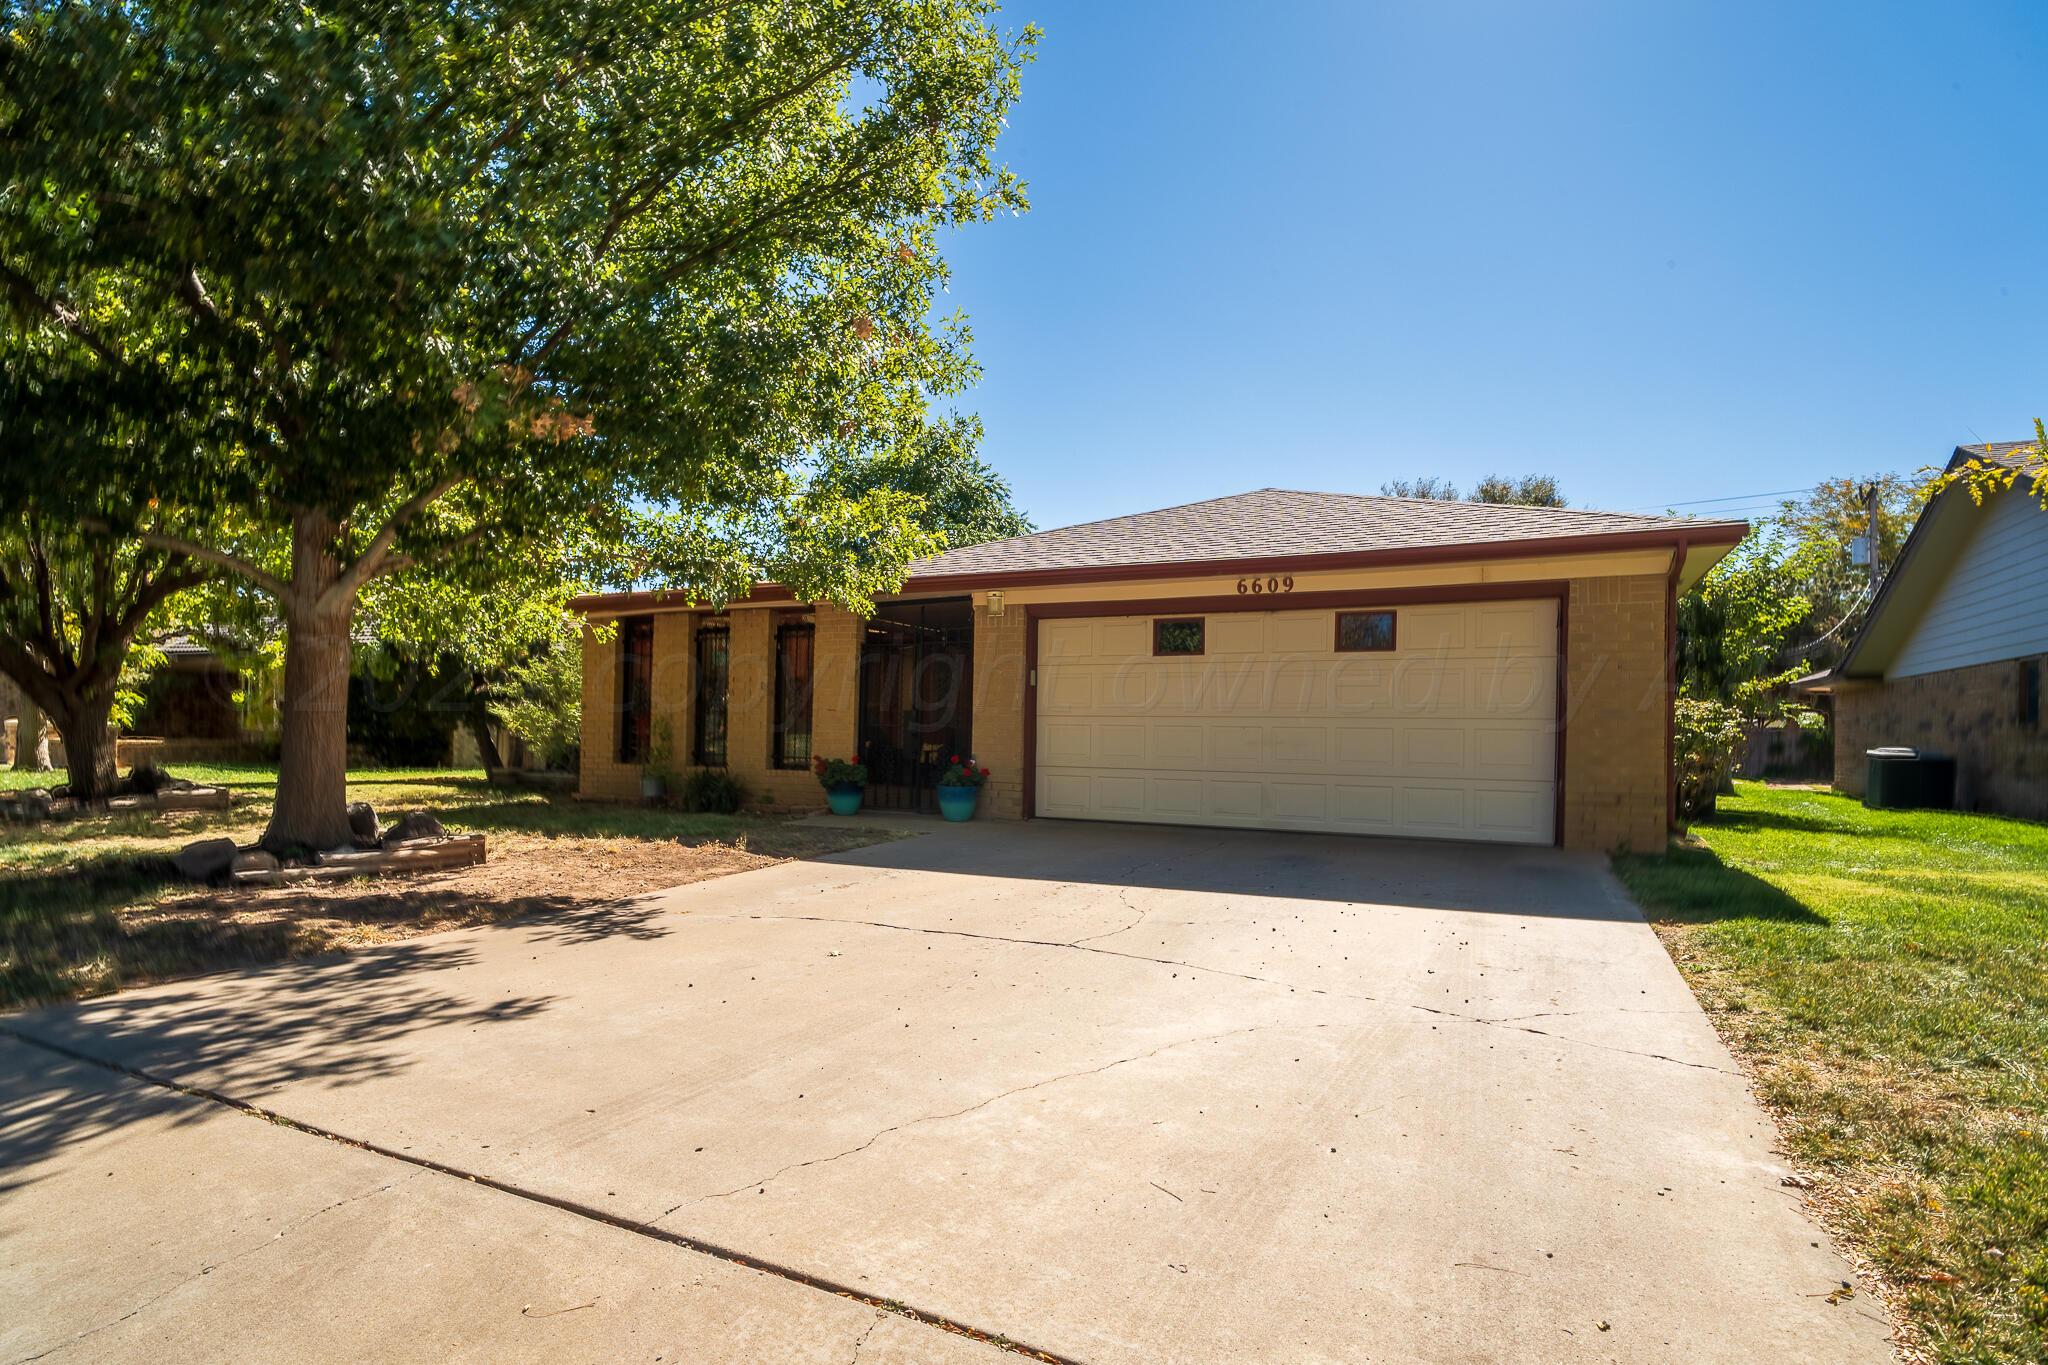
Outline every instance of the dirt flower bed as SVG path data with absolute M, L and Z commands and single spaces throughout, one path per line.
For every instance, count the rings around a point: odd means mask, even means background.
M 351 792 L 387 809 L 430 808 L 454 832 L 484 833 L 490 856 L 482 865 L 410 876 L 266 887 L 195 888 L 172 869 L 170 857 L 198 836 L 254 842 L 267 815 L 270 771 L 225 774 L 237 799 L 229 812 L 143 816 L 130 813 L 68 823 L 57 830 L 0 829 L 0 1009 L 81 997 L 165 979 L 383 943 L 454 928 L 545 916 L 571 918 L 588 933 L 631 932 L 633 897 L 804 856 L 818 856 L 889 837 L 874 830 L 823 827 L 780 818 L 688 815 L 666 810 L 594 805 L 542 792 L 507 793 L 475 776 L 444 773 L 374 773 L 352 776 Z

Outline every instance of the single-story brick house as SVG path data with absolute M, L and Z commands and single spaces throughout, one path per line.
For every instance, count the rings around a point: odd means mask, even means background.
M 772 584 L 719 611 L 662 591 L 599 595 L 575 603 L 592 622 L 616 621 L 609 639 L 585 633 L 581 792 L 591 798 L 634 799 L 655 738 L 669 736 L 677 764 L 720 765 L 777 805 L 822 806 L 811 755 L 858 756 L 871 768 L 870 804 L 918 808 L 947 759 L 971 752 L 993 771 L 979 812 L 985 818 L 1055 817 L 1507 841 L 1585 849 L 1662 848 L 1669 825 L 1673 602 L 1746 533 L 1740 522 L 1267 489 L 948 551 L 914 566 L 904 586 L 865 620 L 832 605 L 798 603 Z
M 2048 651 L 2048 513 L 2036 504 L 2024 475 L 2015 489 L 1988 495 L 1981 507 L 1963 487 L 1939 493 L 1923 510 L 1841 663 L 1801 683 L 1803 690 L 1832 696 L 1835 732 L 1834 787 L 1852 796 L 1864 793 L 1868 749 L 1898 745 L 1945 753 L 1957 759 L 1957 802 L 1960 807 L 2048 820 L 2048 729 L 2042 725 L 2042 671 Z M 2018 466 L 2030 442 L 1956 447 L 1949 468 L 1974 458 Z

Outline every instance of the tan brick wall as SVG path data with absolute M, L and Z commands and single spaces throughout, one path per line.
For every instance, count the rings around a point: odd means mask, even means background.
M 1957 758 L 1957 807 L 2048 820 L 2048 727 L 2023 725 L 2020 714 L 2025 660 L 2011 660 L 1849 687 L 1835 695 L 1834 787 L 1858 798 L 1865 792 L 1867 749 L 1891 745 L 1925 748 Z M 2036 657 L 2034 666 L 2048 673 L 2048 657 Z
M 639 797 L 640 768 L 617 763 L 617 663 L 619 646 L 615 627 L 605 632 L 610 638 L 600 638 L 599 624 L 591 623 L 584 628 L 579 795 L 594 799 L 629 800 Z
M 1573 849 L 1663 848 L 1667 815 L 1665 624 L 1666 578 L 1660 574 L 1571 579 L 1568 617 L 1565 772 L 1562 842 Z M 978 604 L 975 615 L 973 727 L 977 757 L 993 771 L 980 806 L 984 817 L 1021 818 L 1024 804 L 1024 748 L 1030 696 L 1026 683 L 1026 612 L 1014 605 L 999 619 Z M 729 762 L 755 801 L 804 808 L 822 807 L 824 795 L 808 772 L 772 769 L 774 611 L 755 608 L 732 611 Z M 814 752 L 851 756 L 857 743 L 859 619 L 839 608 L 816 611 L 817 677 L 813 719 Z M 614 764 L 617 640 L 594 647 L 586 636 L 583 792 L 616 800 L 638 798 L 640 769 Z M 691 614 L 656 617 L 656 715 L 673 717 L 679 753 L 689 749 Z
M 1661 852 L 1667 842 L 1669 769 L 1666 760 L 1666 727 L 1669 704 L 1665 620 L 1668 584 L 1663 574 L 1573 579 L 1569 583 L 1565 713 L 1566 734 L 1562 842 L 1568 848 L 1599 851 Z
M 745 786 L 750 804 L 801 808 L 824 807 L 823 791 L 810 771 L 773 768 L 774 630 L 779 614 L 766 609 L 733 610 L 729 617 L 728 770 Z M 617 764 L 617 637 L 601 642 L 586 628 L 584 646 L 581 794 L 592 799 L 639 800 L 643 766 Z M 816 654 L 812 726 L 814 753 L 851 756 L 856 742 L 860 621 L 837 607 L 821 607 L 814 614 Z M 653 720 L 671 726 L 677 776 L 691 772 L 694 639 L 700 613 L 656 613 Z
M 984 604 L 975 613 L 973 652 L 974 671 L 973 730 L 976 757 L 992 772 L 979 801 L 980 815 L 998 818 L 1022 818 L 1024 798 L 1024 729 L 1030 722 L 1025 664 L 1027 629 L 1025 612 L 1013 607 L 1001 617 L 990 617 Z

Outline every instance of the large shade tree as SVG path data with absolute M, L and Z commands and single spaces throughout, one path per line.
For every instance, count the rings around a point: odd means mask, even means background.
M 858 603 L 937 543 L 899 490 L 856 491 L 805 475 L 821 457 L 886 456 L 960 431 L 930 411 L 974 377 L 961 325 L 933 319 L 941 229 L 1022 208 L 1021 187 L 991 153 L 1035 35 L 1000 31 L 990 0 L 493 1 L 459 6 L 78 1 L 10 7 L 0 57 L 0 284 L 62 357 L 56 393 L 80 428 L 120 427 L 150 413 L 176 441 L 105 445 L 94 472 L 137 513 L 114 529 L 235 576 L 269 595 L 286 636 L 279 790 L 266 844 L 323 846 L 345 840 L 345 683 L 362 594 L 386 578 L 482 591 L 537 547 L 575 542 L 613 580 L 681 583 L 714 594 L 766 572 L 806 595 Z M 151 528 L 139 509 L 204 510 L 216 533 L 193 537 Z M 421 591 L 459 615 L 465 594 Z M 115 280 L 123 309 L 94 308 Z
M 153 621 L 163 623 L 175 600 L 204 579 L 205 568 L 187 557 L 85 529 L 34 507 L 18 507 L 0 519 L 0 673 L 14 681 L 33 708 L 53 724 L 64 741 L 69 795 L 97 801 L 111 794 L 117 777 L 110 721 L 128 675 L 137 639 Z M 25 715 L 16 742 L 32 753 L 40 739 L 38 721 Z

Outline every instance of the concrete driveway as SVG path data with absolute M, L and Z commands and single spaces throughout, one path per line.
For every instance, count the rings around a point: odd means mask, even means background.
M 1886 1329 L 1868 1296 L 1831 1296 L 1853 1274 L 1802 1213 L 1764 1117 L 1660 946 L 1598 861 L 1547 851 L 1042 822 L 933 828 L 897 842 L 682 888 L 602 913 L 446 934 L 340 958 L 191 981 L 0 1021 L 0 1359 L 294 1358 L 1001 1361 L 1001 1347 L 943 1330 L 938 1319 L 1076 1361 L 1885 1361 Z

